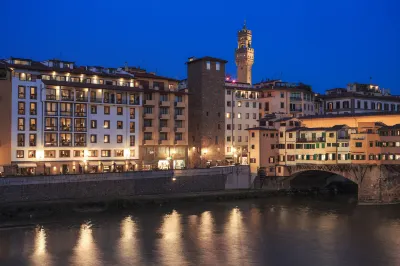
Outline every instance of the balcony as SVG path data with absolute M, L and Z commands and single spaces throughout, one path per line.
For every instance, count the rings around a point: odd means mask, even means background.
M 45 111 L 45 115 L 48 116 L 57 116 L 58 115 L 58 111 Z
M 185 120 L 185 116 L 183 115 L 175 115 L 175 120 Z
M 66 116 L 71 117 L 73 114 L 73 112 L 71 111 L 60 111 L 60 116 Z
M 50 126 L 46 126 L 44 127 L 44 131 L 57 131 L 57 126 L 51 125 Z
M 170 102 L 168 101 L 160 101 L 160 106 L 163 107 L 169 107 L 170 106 Z
M 129 105 L 140 105 L 140 103 L 139 99 L 135 99 L 137 100 L 131 100 L 129 101 Z
M 86 142 L 84 141 L 76 141 L 74 144 L 75 147 L 85 147 L 86 146 Z
M 296 108 L 294 109 L 290 109 L 290 112 L 302 112 L 302 108 Z
M 180 108 L 184 108 L 185 107 L 185 103 L 183 102 L 176 102 L 175 101 L 174 106 Z
M 170 132 L 170 128 L 168 127 L 160 127 L 160 132 Z
M 72 131 L 72 126 L 62 125 L 60 127 L 60 131 L 65 131 L 69 132 Z
M 162 119 L 170 119 L 170 115 L 168 114 L 160 114 L 159 118 Z
M 117 99 L 116 102 L 116 104 L 127 104 L 127 100 L 125 99 Z
M 99 98 L 93 97 L 95 98 L 90 98 L 90 102 L 95 103 L 102 103 L 103 102 L 101 98 Z
M 143 116 L 143 118 L 148 119 L 155 119 L 155 115 L 152 113 L 144 113 Z
M 114 104 L 115 102 L 115 100 L 113 99 L 108 98 L 104 98 L 103 102 L 106 103 L 110 103 Z
M 75 117 L 86 117 L 87 115 L 87 113 L 85 112 L 75 112 Z
M 144 132 L 154 132 L 154 127 L 146 127 L 146 125 L 143 129 Z
M 155 106 L 155 100 L 145 100 L 144 103 L 144 105 L 151 106 Z
M 301 143 L 309 143 L 322 142 L 326 142 L 326 139 L 322 137 L 317 137 L 319 138 L 306 139 L 308 138 L 298 138 L 297 137 L 296 142 Z
M 182 128 L 175 127 L 175 132 L 180 133 L 185 133 L 186 132 L 185 128 L 182 127 Z
M 71 140 L 61 140 L 60 142 L 60 146 L 63 147 L 71 147 L 72 145 L 72 144 Z
M 54 101 L 58 100 L 58 97 L 56 95 L 50 94 L 52 95 L 46 95 L 46 100 L 49 100 Z
M 300 97 L 290 97 L 290 101 L 293 102 L 301 102 L 302 100 L 302 98 Z
M 186 141 L 184 140 L 175 140 L 174 144 L 175 143 L 177 145 L 187 145 Z
M 87 127 L 81 126 L 75 126 L 74 129 L 75 132 L 86 132 L 87 131 Z
M 74 101 L 74 96 L 72 95 L 62 95 L 61 98 L 62 101 Z
M 81 96 L 77 96 L 76 99 L 77 102 L 88 102 L 88 97 Z
M 58 146 L 57 141 L 52 141 L 46 142 L 45 140 L 44 146 L 47 147 L 57 147 Z

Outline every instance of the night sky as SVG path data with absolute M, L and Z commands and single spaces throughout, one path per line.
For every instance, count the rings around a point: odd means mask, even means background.
M 140 66 L 159 74 L 181 79 L 186 77 L 185 63 L 190 56 L 198 57 L 208 55 L 228 60 L 227 73 L 235 75 L 234 50 L 236 46 L 236 34 L 246 18 L 248 27 L 253 31 L 253 46 L 255 50 L 255 63 L 253 67 L 253 82 L 268 78 L 281 78 L 287 81 L 302 82 L 312 85 L 315 90 L 321 92 L 332 87 L 343 87 L 350 82 L 369 82 L 370 78 L 382 87 L 391 89 L 393 94 L 400 94 L 400 0 L 289 0 L 229 1 L 207 0 L 200 1 L 134 0 L 79 0 L 60 1 L 6 0 L 2 2 L 2 32 L 0 46 L 0 58 L 12 56 L 42 60 L 54 57 L 74 61 L 81 65 L 122 66 L 126 60 L 129 65 Z

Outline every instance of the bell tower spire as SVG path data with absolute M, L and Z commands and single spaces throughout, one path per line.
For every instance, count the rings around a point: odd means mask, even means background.
M 252 66 L 254 62 L 254 50 L 252 47 L 252 34 L 251 30 L 248 30 L 247 27 L 246 20 L 244 20 L 243 28 L 238 32 L 238 45 L 235 51 L 235 60 L 237 67 L 237 81 L 245 83 L 252 83 Z

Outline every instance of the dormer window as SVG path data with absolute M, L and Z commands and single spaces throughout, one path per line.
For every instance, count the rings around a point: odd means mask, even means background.
M 24 60 L 14 59 L 13 62 L 13 64 L 24 65 L 31 65 L 31 61 L 29 60 Z

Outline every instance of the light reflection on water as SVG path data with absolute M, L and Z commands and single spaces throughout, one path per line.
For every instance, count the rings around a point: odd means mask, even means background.
M 0 265 L 42 265 L 46 266 L 71 265 L 166 265 L 342 265 L 400 265 L 400 206 L 393 206 L 378 208 L 366 208 L 337 204 L 308 202 L 298 203 L 283 200 L 272 202 L 265 200 L 216 203 L 203 203 L 199 206 L 192 205 L 186 206 L 138 209 L 126 214 L 98 214 L 94 217 L 75 218 L 60 223 L 29 228 L 0 229 Z

